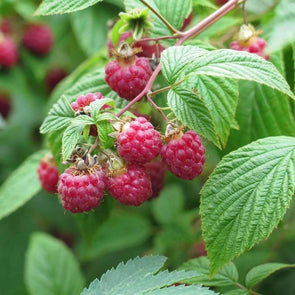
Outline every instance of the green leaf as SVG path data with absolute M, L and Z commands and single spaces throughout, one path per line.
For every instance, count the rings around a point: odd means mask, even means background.
M 106 121 L 99 121 L 97 125 L 96 125 L 97 127 L 100 140 L 100 144 L 104 149 L 112 147 L 114 144 L 114 138 L 110 137 L 109 134 L 113 132 L 114 132 L 114 130 L 110 123 Z
M 47 117 L 45 119 L 40 128 L 40 132 L 43 134 L 48 133 L 48 132 L 58 130 L 68 126 L 70 123 L 74 115 L 74 112 L 68 100 L 65 96 L 62 96 L 60 100 L 55 104 L 53 106 L 49 112 Z
M 246 287 L 250 289 L 273 273 L 281 269 L 292 267 L 295 267 L 295 264 L 274 263 L 267 263 L 265 264 L 259 265 L 251 269 L 247 274 L 245 279 Z
M 239 147 L 247 144 L 253 141 L 263 137 L 284 135 L 291 136 L 295 135 L 295 126 L 294 119 L 291 112 L 289 98 L 285 95 L 266 86 L 247 81 L 241 81 L 239 89 L 240 95 L 236 114 L 236 118 L 239 126 L 239 130 L 232 130 L 229 138 L 228 147 L 229 150 L 233 150 Z
M 107 26 L 106 24 L 108 20 L 114 18 L 118 14 L 119 10 L 116 10 L 113 6 L 103 3 L 102 4 L 74 13 L 70 15 L 73 27 L 74 32 L 81 47 L 86 54 L 90 56 L 94 54 L 106 44 L 107 40 Z M 87 34 L 84 33 L 87 32 Z
M 79 266 L 74 256 L 66 246 L 61 242 L 44 233 L 36 233 L 32 235 L 28 249 L 25 270 L 25 282 L 29 290 L 31 295 L 57 295 L 61 294 L 66 295 L 71 295 L 80 294 L 85 284 L 84 279 L 79 269 Z
M 210 278 L 210 262 L 208 258 L 204 256 L 198 258 L 190 260 L 182 265 L 179 269 L 187 271 L 195 271 L 202 275 L 200 275 L 195 277 L 184 281 L 185 283 L 192 284 L 201 284 L 207 286 L 213 286 L 220 287 L 234 285 L 238 280 L 238 272 L 235 265 L 232 263 L 230 263 L 221 268 L 217 274 L 212 278 Z
M 292 0 L 281 0 L 275 10 L 275 15 L 266 26 L 264 29 L 268 38 L 268 44 L 267 49 L 266 47 L 267 52 L 272 52 L 277 51 L 285 47 L 291 43 L 295 41 L 295 33 L 294 29 L 295 23 L 295 2 Z
M 180 216 L 184 209 L 184 194 L 180 187 L 176 184 L 165 187 L 161 193 L 161 197 L 155 199 L 152 203 L 152 211 L 155 218 L 158 223 L 163 225 L 168 224 L 173 224 L 178 216 Z
M 170 286 L 172 287 L 163 288 L 147 292 L 143 293 L 141 293 L 139 294 L 150 295 L 197 295 L 210 295 L 219 294 L 212 291 L 207 288 L 199 286 L 180 286 L 174 287 L 176 286 Z
M 39 162 L 48 151 L 46 150 L 42 150 L 33 154 L 24 161 L 9 177 L 2 185 L 0 189 L 0 219 L 8 215 L 16 210 L 23 205 L 28 201 L 41 189 L 41 185 L 38 177 L 37 170 L 39 166 Z
M 295 138 L 280 136 L 278 137 L 270 137 L 259 140 L 230 153 L 221 160 L 201 191 L 201 210 L 203 234 L 211 264 L 211 275 L 215 274 L 220 268 L 232 259 L 251 247 L 261 239 L 267 238 L 283 217 L 294 192 L 295 176 Z
M 166 294 L 192 294 L 192 293 L 174 293 L 180 290 L 186 289 L 183 285 L 179 290 L 177 287 L 167 288 L 162 288 L 171 285 L 183 279 L 191 277 L 197 274 L 195 272 L 173 271 L 174 272 L 163 271 L 159 272 L 160 268 L 164 265 L 166 258 L 161 256 L 146 256 L 142 258 L 138 257 L 132 260 L 129 260 L 126 264 L 120 263 L 115 269 L 113 268 L 103 275 L 100 280 L 94 280 L 90 285 L 88 289 L 85 289 L 81 295 L 90 295 L 99 294 L 115 295 L 119 294 L 130 295 L 151 294 L 155 295 Z M 207 289 L 200 288 L 195 290 L 201 291 L 193 293 L 195 294 L 215 294 Z M 171 293 L 169 291 L 170 288 Z
M 207 107 L 202 99 L 194 93 L 181 87 L 176 87 L 178 88 L 173 88 L 168 92 L 167 99 L 168 104 L 171 108 L 177 118 L 187 126 L 206 138 L 211 141 L 219 147 L 220 147 L 219 141 L 216 133 L 216 129 L 214 125 L 213 120 Z
M 205 76 L 202 75 L 197 77 L 195 83 L 197 90 L 200 94 L 211 115 L 215 128 L 217 134 L 223 147 L 226 145 L 230 132 L 231 127 L 235 124 L 235 114 L 238 102 L 238 84 L 235 80 L 217 77 Z
M 59 14 L 68 13 L 80 10 L 82 10 L 97 3 L 103 1 L 101 0 L 86 0 L 88 1 L 80 0 L 69 0 L 65 1 L 55 0 L 43 0 L 43 1 L 35 12 L 34 15 L 46 15 Z
M 85 124 L 81 124 L 73 123 L 67 127 L 63 135 L 62 140 L 62 158 L 65 162 L 66 159 L 68 159 L 72 152 L 82 135 L 83 130 L 85 126 Z
M 241 288 L 238 288 L 234 289 L 228 292 L 224 293 L 224 295 L 247 295 L 250 293 L 246 290 L 240 289 Z
M 92 117 L 96 119 L 98 116 L 100 111 L 104 105 L 108 105 L 114 107 L 115 107 L 115 101 L 113 99 L 109 98 L 105 98 L 97 100 L 96 100 L 91 103 L 90 102 L 89 108 L 90 106 L 90 112 Z
M 91 117 L 87 115 L 80 115 L 71 120 L 71 123 L 74 124 L 78 124 L 91 125 L 95 123 L 95 120 Z
M 214 77 L 224 77 L 234 79 L 247 80 L 262 84 L 286 94 L 295 100 L 295 97 L 285 79 L 271 63 L 256 55 L 245 52 L 226 49 L 214 50 L 199 54 L 198 59 L 189 57 L 185 64 L 189 66 L 183 66 L 182 56 L 185 50 L 189 56 L 188 46 L 180 46 L 178 47 L 172 47 L 167 49 L 162 53 L 161 62 L 163 69 L 163 73 L 169 84 L 173 84 L 177 81 L 179 81 L 185 77 L 197 77 L 202 75 Z M 195 52 L 192 49 L 192 54 Z
M 215 9 L 219 8 L 214 4 L 208 0 L 192 0 L 193 4 L 193 6 L 201 6 L 210 8 Z
M 175 0 L 166 1 L 160 0 L 146 0 L 147 4 L 148 3 L 166 19 L 174 28 L 179 29 L 182 27 L 183 21 L 189 14 L 191 12 L 192 6 L 191 0 L 181 0 L 183 1 Z M 151 33 L 151 37 L 155 37 L 168 36 L 172 34 L 166 26 L 155 14 L 151 12 L 150 14 L 153 21 L 153 28 Z M 124 0 L 126 11 L 130 10 L 134 8 L 147 8 L 138 0 Z
M 91 245 L 81 245 L 79 253 L 82 260 L 91 260 L 102 255 L 116 251 L 121 250 L 139 245 L 146 241 L 150 236 L 151 232 L 151 226 L 148 220 L 142 216 L 133 214 L 115 214 L 110 217 L 99 229 L 94 236 L 93 240 Z

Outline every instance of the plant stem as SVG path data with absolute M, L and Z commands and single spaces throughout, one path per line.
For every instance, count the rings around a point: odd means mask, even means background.
M 157 41 L 169 39 L 176 39 L 181 37 L 181 34 L 176 34 L 174 35 L 168 36 L 156 37 L 144 38 L 137 40 L 134 41 L 134 45 L 135 44 L 139 42 L 151 41 L 155 41 L 155 42 Z
M 164 17 L 148 3 L 144 0 L 140 0 L 140 2 L 150 9 L 164 24 L 168 27 L 171 32 L 176 34 L 177 33 L 179 32 L 164 18 Z
M 98 146 L 100 139 L 98 135 L 95 141 L 91 147 L 89 148 L 88 152 L 89 156 L 93 150 L 97 147 L 98 147 Z
M 155 109 L 156 109 L 168 124 L 169 120 L 163 112 L 155 103 L 152 99 L 151 100 L 150 94 L 148 94 L 146 95 L 148 100 Z
M 243 290 L 247 291 L 254 295 L 261 295 L 261 294 L 254 291 L 250 289 L 248 289 L 244 286 L 241 284 L 237 282 L 236 281 L 235 286 L 236 286 Z
M 245 2 L 247 0 L 231 0 L 212 14 L 191 29 L 187 31 L 180 34 L 180 32 L 175 32 L 182 36 L 177 42 L 174 46 L 178 46 L 184 43 L 185 41 L 198 35 L 209 26 L 219 20 L 220 18 L 234 9 L 240 4 Z M 161 63 L 155 69 L 147 83 L 144 89 L 119 112 L 117 113 L 117 117 L 119 117 L 134 104 L 140 100 L 144 96 L 150 92 L 153 83 L 157 76 L 161 70 Z M 145 0 L 139 0 L 144 4 L 145 4 Z
M 150 98 L 151 97 L 158 94 L 169 90 L 185 81 L 185 78 L 182 79 L 174 84 L 169 86 L 165 87 L 162 88 L 149 93 Z

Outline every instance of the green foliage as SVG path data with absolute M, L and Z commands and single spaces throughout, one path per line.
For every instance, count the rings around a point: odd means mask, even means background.
M 275 272 L 282 269 L 291 267 L 295 267 L 295 265 L 293 264 L 273 263 L 267 263 L 265 264 L 259 265 L 251 269 L 248 273 L 245 280 L 246 286 L 249 288 L 251 288 Z
M 207 257 L 203 256 L 195 259 L 190 260 L 182 265 L 179 269 L 187 271 L 197 271 L 200 275 L 184 281 L 185 283 L 192 284 L 201 284 L 207 286 L 212 286 L 221 287 L 235 285 L 238 281 L 238 272 L 235 265 L 232 263 L 230 263 L 221 268 L 212 278 L 210 275 L 210 262 Z
M 40 182 L 37 174 L 37 170 L 39 166 L 39 162 L 41 159 L 48 151 L 41 150 L 33 154 L 22 163 L 10 176 L 1 187 L 0 192 L 0 219 L 8 215 L 20 207 L 32 198 L 41 188 Z
M 258 241 L 268 236 L 277 225 L 284 215 L 294 191 L 295 177 L 294 179 L 295 141 L 293 137 L 270 137 L 256 141 L 233 152 L 224 157 L 210 177 L 201 192 L 201 210 L 203 233 L 211 263 L 211 274 L 215 273 L 226 263 L 254 245 Z
M 78 263 L 73 255 L 65 245 L 59 241 L 43 233 L 35 233 L 31 238 L 27 254 L 27 257 L 25 273 L 25 282 L 31 294 L 58 295 L 58 294 L 71 295 L 80 294 L 85 284 L 84 279 L 79 269 Z
M 116 269 L 112 269 L 103 275 L 100 280 L 94 280 L 90 285 L 88 289 L 85 289 L 81 295 L 104 294 L 113 295 L 117 294 L 134 295 L 147 294 L 152 295 L 185 294 L 206 295 L 215 294 L 215 293 L 205 288 L 199 287 L 188 287 L 192 289 L 185 293 L 185 287 L 177 287 L 163 288 L 190 277 L 191 277 L 197 274 L 193 272 L 176 271 L 170 272 L 166 271 L 158 272 L 165 262 L 166 258 L 161 256 L 148 256 L 141 258 L 136 258 L 133 260 L 129 260 L 126 264 L 120 263 Z
M 97 3 L 103 1 L 101 0 L 90 0 L 86 1 L 82 0 L 70 0 L 66 1 L 52 0 L 43 0 L 43 1 L 35 12 L 35 15 L 46 15 L 59 14 L 68 13 L 80 10 L 82 10 Z

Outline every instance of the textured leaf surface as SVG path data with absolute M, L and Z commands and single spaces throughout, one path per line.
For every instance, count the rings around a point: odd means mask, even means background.
M 151 233 L 151 226 L 148 220 L 142 216 L 137 215 L 133 214 L 125 215 L 127 214 L 117 214 L 111 216 L 107 221 L 103 223 L 96 233 L 93 238 L 92 244 L 88 245 L 82 245 L 80 252 L 81 259 L 88 260 L 98 257 L 107 253 L 111 253 L 115 251 L 126 249 L 140 245 L 146 241 L 150 237 Z
M 143 293 L 140 294 L 149 295 L 196 295 L 211 295 L 218 294 L 212 291 L 207 288 L 199 286 L 180 286 L 174 287 L 176 286 L 171 286 L 171 287 L 159 289 Z
M 32 237 L 28 248 L 25 272 L 25 281 L 31 295 L 61 295 L 59 294 L 68 295 L 80 294 L 83 288 L 85 283 L 77 262 L 75 258 L 68 248 L 61 242 L 44 233 L 35 233 Z
M 75 11 L 84 9 L 97 3 L 103 1 L 101 0 L 69 0 L 65 1 L 55 0 L 43 0 L 43 1 L 35 12 L 35 15 L 43 15 L 60 14 L 73 12 Z
M 173 47 L 166 50 L 162 54 L 161 61 L 163 69 L 163 73 L 168 82 L 172 84 L 180 80 L 185 77 L 204 75 L 214 77 L 225 77 L 235 79 L 247 80 L 262 84 L 277 90 L 288 95 L 294 99 L 295 97 L 285 79 L 271 63 L 260 57 L 254 54 L 226 49 L 214 50 L 199 54 L 198 58 L 189 58 L 187 65 L 189 66 L 183 67 L 182 56 L 184 52 L 183 46 Z M 193 54 L 195 49 L 191 49 Z
M 169 23 L 177 29 L 179 29 L 182 27 L 183 21 L 189 14 L 191 10 L 191 4 L 192 6 L 191 0 L 181 0 L 183 1 L 175 0 L 164 1 L 162 0 L 146 0 L 147 4 L 148 3 L 164 17 Z M 153 28 L 151 34 L 152 37 L 168 36 L 172 34 L 166 26 L 155 14 L 151 12 L 150 15 L 153 20 Z M 147 8 L 138 0 L 125 0 L 124 2 L 127 11 L 134 8 Z
M 269 276 L 273 273 L 281 269 L 292 267 L 295 267 L 295 265 L 293 264 L 273 263 L 267 263 L 265 264 L 259 265 L 253 268 L 247 273 L 245 281 L 246 285 L 249 289 L 253 287 L 258 283 Z
M 167 101 L 172 110 L 178 119 L 182 122 L 187 126 L 214 143 L 220 147 L 218 138 L 216 134 L 216 130 L 211 116 L 209 111 L 204 102 L 199 96 L 192 92 L 181 87 L 177 87 L 172 89 L 168 92 Z
M 94 294 L 109 295 L 123 294 L 126 295 L 149 294 L 147 292 L 171 285 L 183 279 L 192 277 L 197 274 L 194 272 L 174 271 L 172 272 L 164 271 L 157 273 L 162 266 L 164 265 L 166 258 L 161 256 L 148 256 L 141 258 L 138 257 L 132 260 L 129 260 L 126 264 L 122 263 L 119 264 L 116 269 L 112 269 L 107 272 L 98 281 L 97 279 L 90 284 L 89 288 L 83 291 L 82 295 L 90 295 Z M 153 294 L 170 294 L 168 293 L 150 293 Z
M 28 201 L 41 189 L 41 185 L 38 177 L 37 170 L 39 166 L 39 162 L 41 159 L 48 151 L 42 150 L 35 153 L 25 160 L 9 177 L 2 185 L 0 189 L 0 219 L 8 215 L 20 207 Z
M 284 215 L 294 191 L 295 177 L 295 138 L 281 136 L 279 137 L 270 137 L 256 141 L 233 152 L 224 157 L 210 177 L 201 192 L 201 210 L 203 234 L 211 264 L 211 274 L 215 273 L 224 265 L 260 240 L 267 237 L 277 225 Z
M 231 151 L 237 148 L 260 138 L 271 136 L 277 136 L 282 135 L 293 136 L 295 132 L 295 123 L 291 112 L 289 98 L 285 95 L 268 87 L 253 82 L 245 81 L 241 81 L 239 89 L 240 89 L 239 101 L 236 114 L 236 118 L 239 126 L 239 130 L 232 130 L 229 138 L 228 147 Z
M 185 280 L 185 283 L 192 284 L 201 284 L 207 286 L 217 286 L 219 287 L 233 285 L 238 281 L 238 272 L 235 265 L 232 263 L 230 263 L 221 268 L 217 274 L 212 278 L 210 278 L 210 262 L 208 258 L 204 256 L 194 259 L 192 259 L 185 263 L 180 267 L 181 270 L 192 271 L 197 271 L 200 275 L 191 279 Z

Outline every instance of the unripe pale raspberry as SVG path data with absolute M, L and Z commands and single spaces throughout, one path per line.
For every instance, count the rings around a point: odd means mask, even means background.
M 53 45 L 53 35 L 51 30 L 47 25 L 43 24 L 31 24 L 25 31 L 22 40 L 24 46 L 32 52 L 38 55 L 46 55 L 51 49 Z
M 2 37 L 0 37 L 0 66 L 1 66 L 5 68 L 10 68 L 16 64 L 18 60 L 18 53 L 17 48 L 15 43 L 10 37 L 4 36 Z
M 132 163 L 143 164 L 148 162 L 155 158 L 160 152 L 162 145 L 160 137 L 160 133 L 154 129 L 154 126 L 143 117 L 139 117 L 130 123 L 128 122 L 123 125 L 122 132 L 118 135 L 117 139 L 118 145 L 117 149 L 120 156 L 126 160 Z
M 58 184 L 58 192 L 60 196 L 64 209 L 76 213 L 86 212 L 98 207 L 104 195 L 105 183 L 105 174 L 102 169 L 93 167 L 94 168 L 84 171 L 80 171 L 74 168 L 69 168 L 64 171 L 60 176 Z
M 192 180 L 203 172 L 203 166 L 205 162 L 205 149 L 202 143 L 201 138 L 193 131 L 191 130 L 182 135 L 168 142 L 168 144 L 163 146 L 161 151 L 161 155 L 164 162 L 167 166 L 168 170 L 180 178 L 188 180 Z
M 53 159 L 52 155 L 47 155 L 42 159 L 40 160 L 40 164 L 38 170 L 37 170 L 40 181 L 43 189 L 48 192 L 51 193 L 57 193 L 57 185 L 59 177 L 58 170 L 58 168 Z
M 107 184 L 107 188 L 111 196 L 118 200 L 120 202 L 126 205 L 138 206 L 151 197 L 152 193 L 152 188 L 150 179 L 149 175 L 143 166 L 135 165 L 131 163 L 123 173 L 119 173 L 118 175 L 114 174 L 108 178 Z
M 105 97 L 99 92 L 95 92 L 97 93 L 89 93 L 85 95 L 79 95 L 75 102 L 74 101 L 71 105 L 74 111 L 83 111 L 84 107 L 89 105 L 90 103 L 95 101 L 96 100 L 102 99 Z M 104 105 L 103 108 L 107 108 L 110 106 Z
M 53 68 L 49 70 L 46 76 L 45 81 L 47 89 L 51 93 L 56 86 L 56 85 L 67 76 L 67 72 L 62 68 Z
M 158 196 L 160 192 L 163 188 L 165 183 L 166 173 L 166 168 L 164 163 L 161 159 L 156 161 L 150 162 L 145 164 L 144 166 L 150 176 L 150 178 L 152 186 L 152 194 L 151 198 L 154 198 Z

